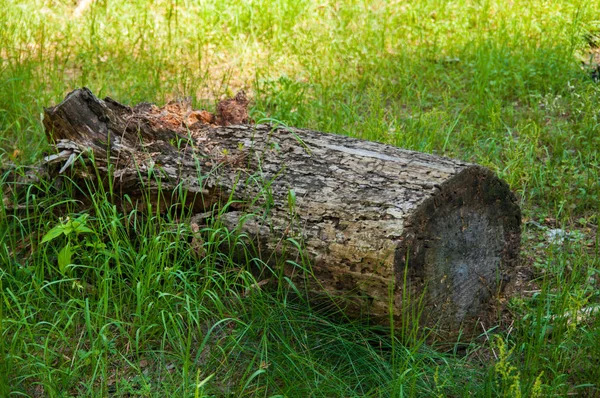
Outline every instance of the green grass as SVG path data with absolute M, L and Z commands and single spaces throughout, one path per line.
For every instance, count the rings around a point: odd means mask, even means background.
M 269 118 L 291 125 L 353 136 L 485 164 L 509 182 L 520 198 L 524 213 L 523 271 L 532 278 L 507 304 L 513 323 L 447 347 L 430 347 L 417 337 L 395 336 L 375 326 L 346 319 L 334 310 L 309 304 L 283 279 L 272 289 L 254 289 L 255 279 L 246 264 L 220 248 L 241 246 L 239 237 L 222 228 L 217 214 L 202 228 L 204 254 L 199 255 L 186 214 L 157 215 L 156 210 L 140 209 L 123 214 L 106 201 L 108 193 L 96 192 L 82 222 L 89 230 L 60 235 L 48 243 L 41 239 L 57 225 L 67 226 L 82 215 L 69 187 L 31 186 L 19 200 L 30 207 L 19 211 L 0 208 L 0 396 L 465 396 L 600 395 L 600 316 L 590 316 L 577 323 L 565 315 L 600 304 L 599 224 L 600 202 L 600 87 L 579 60 L 589 58 L 589 37 L 600 33 L 600 3 L 585 1 L 370 1 L 261 0 L 257 1 L 96 1 L 79 19 L 72 17 L 75 1 L 0 1 L 0 161 L 26 165 L 40 159 L 49 148 L 40 120 L 43 107 L 58 103 L 73 87 L 88 86 L 98 95 L 132 103 L 190 96 L 196 106 L 213 110 L 218 99 L 244 87 L 254 100 L 251 111 L 254 120 Z M 559 227 L 571 233 L 562 244 L 548 240 L 548 232 Z M 68 245 L 71 262 L 60 263 L 61 250 Z

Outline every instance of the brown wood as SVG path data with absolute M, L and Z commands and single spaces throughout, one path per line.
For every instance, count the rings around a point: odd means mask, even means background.
M 180 186 L 188 190 L 188 203 L 197 213 L 206 212 L 233 199 L 237 201 L 223 214 L 223 223 L 251 236 L 259 256 L 265 260 L 281 256 L 299 264 L 310 264 L 315 278 L 288 264 L 285 271 L 297 282 L 305 281 L 312 292 L 328 292 L 346 298 L 347 312 L 365 311 L 377 320 L 389 321 L 392 308 L 394 321 L 399 327 L 421 298 L 423 309 L 420 325 L 436 326 L 443 335 L 455 335 L 461 325 L 472 328 L 478 321 L 490 319 L 490 304 L 510 277 L 518 257 L 520 242 L 520 209 L 507 184 L 486 168 L 456 160 L 405 150 L 382 144 L 307 130 L 266 125 L 211 125 L 217 118 L 203 111 L 193 111 L 184 103 L 170 103 L 161 109 L 146 103 L 130 108 L 108 98 L 101 100 L 84 88 L 70 93 L 62 103 L 46 110 L 44 123 L 49 139 L 54 142 L 59 155 L 47 160 L 63 165 L 77 155 L 87 158 L 93 155 L 97 167 L 106 179 L 109 163 L 115 191 L 138 199 L 145 190 L 157 191 L 160 183 L 164 198 L 177 197 Z M 88 169 L 73 167 L 76 178 L 96 178 Z M 304 263 L 290 240 L 300 242 L 303 247 Z

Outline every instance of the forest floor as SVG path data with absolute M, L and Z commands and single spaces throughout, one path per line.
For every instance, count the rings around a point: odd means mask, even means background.
M 218 101 L 244 89 L 251 100 L 249 111 L 251 119 L 337 133 L 483 164 L 508 182 L 518 197 L 523 210 L 522 262 L 518 270 L 522 283 L 505 303 L 511 322 L 495 330 L 482 330 L 479 337 L 442 346 L 427 344 L 421 333 L 392 333 L 382 327 L 347 319 L 335 310 L 310 305 L 283 279 L 275 290 L 259 289 L 247 267 L 216 248 L 236 238 L 215 220 L 203 230 L 202 257 L 192 244 L 197 233 L 186 218 L 157 214 L 147 202 L 147 209 L 123 213 L 110 204 L 111 191 L 90 191 L 90 208 L 82 213 L 71 191 L 88 187 L 42 185 L 26 191 L 21 210 L 0 204 L 0 396 L 197 396 L 559 396 L 600 394 L 600 182 L 600 85 L 599 81 L 600 3 L 580 0 L 447 1 L 220 0 L 94 1 L 80 10 L 74 1 L 0 0 L 0 166 L 12 163 L 25 167 L 51 152 L 41 121 L 44 107 L 59 103 L 70 90 L 87 85 L 98 97 L 110 96 L 124 103 L 156 102 L 189 96 L 195 108 L 214 112 Z M 0 175 L 0 188 L 8 175 Z

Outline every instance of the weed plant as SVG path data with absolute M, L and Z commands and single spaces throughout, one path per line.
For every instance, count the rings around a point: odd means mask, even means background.
M 217 99 L 244 87 L 253 99 L 252 118 L 352 136 L 484 164 L 508 181 L 520 199 L 524 214 L 522 285 L 506 304 L 513 322 L 449 347 L 432 347 L 410 330 L 386 330 L 365 322 L 345 319 L 337 310 L 308 303 L 298 287 L 274 273 L 274 288 L 259 287 L 254 268 L 272 269 L 250 256 L 243 237 L 222 227 L 218 207 L 201 228 L 201 245 L 185 211 L 160 213 L 152 199 L 129 211 L 111 204 L 112 191 L 43 181 L 24 187 L 17 210 L 4 201 L 0 207 L 0 396 L 285 396 L 296 397 L 319 396 L 552 396 L 600 394 L 600 318 L 594 310 L 600 305 L 599 224 L 600 202 L 600 86 L 591 78 L 600 32 L 600 4 L 594 1 L 409 1 L 308 0 L 96 1 L 79 17 L 74 15 L 75 1 L 35 0 L 0 0 L 0 164 L 30 165 L 51 150 L 41 124 L 43 107 L 58 103 L 73 87 L 88 86 L 99 96 L 110 96 L 125 103 L 159 102 L 190 95 L 195 107 L 213 110 Z M 91 201 L 84 209 L 75 198 L 81 190 Z M 6 193 L 8 174 L 2 174 L 0 184 Z

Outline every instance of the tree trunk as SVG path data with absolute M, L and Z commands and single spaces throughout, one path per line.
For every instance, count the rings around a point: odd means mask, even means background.
M 219 126 L 202 122 L 215 120 L 180 103 L 170 103 L 161 109 L 146 103 L 130 108 L 108 98 L 100 101 L 86 88 L 71 92 L 62 103 L 45 111 L 44 126 L 60 155 L 47 158 L 49 162 L 73 163 L 74 155 L 93 156 L 97 168 L 114 186 L 114 191 L 138 199 L 147 190 L 163 192 L 163 203 L 172 193 L 175 203 L 182 187 L 189 192 L 187 202 L 198 214 L 234 199 L 222 219 L 229 228 L 237 228 L 251 237 L 261 258 L 266 259 L 275 254 L 301 264 L 294 245 L 283 245 L 292 239 L 300 243 L 303 255 L 312 268 L 315 277 L 310 277 L 290 266 L 284 270 L 297 281 L 305 281 L 313 292 L 325 291 L 346 299 L 348 313 L 366 311 L 375 319 L 401 324 L 420 301 L 423 310 L 419 321 L 421 325 L 434 326 L 444 335 L 455 335 L 461 326 L 472 327 L 477 321 L 490 319 L 490 303 L 510 277 L 518 257 L 520 241 L 520 210 L 507 184 L 486 168 L 456 160 L 405 150 L 382 144 L 307 130 L 266 125 L 241 125 Z M 72 172 L 79 178 L 89 178 L 91 172 L 75 167 Z

